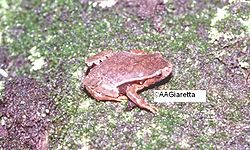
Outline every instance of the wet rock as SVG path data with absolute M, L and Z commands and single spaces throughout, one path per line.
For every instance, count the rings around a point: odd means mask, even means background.
M 138 12 L 137 12 L 139 16 L 139 17 L 144 18 L 152 17 L 156 14 L 157 8 L 158 5 L 162 4 L 162 1 L 160 0 L 140 0 L 138 1 L 139 5 Z
M 1 148 L 4 149 L 47 149 L 48 145 L 48 135 L 47 130 L 49 129 L 51 122 L 51 118 L 55 109 L 54 101 L 50 99 L 49 94 L 49 89 L 38 82 L 34 79 L 25 77 L 18 77 L 6 82 L 2 104 L 0 105 L 4 124 L 0 128 L 0 130 L 4 131 L 2 144 Z
M 188 3 L 190 3 L 186 0 L 177 0 L 179 1 L 174 1 L 175 10 L 174 13 L 175 15 L 179 15 L 187 12 L 188 10 Z
M 10 34 L 12 38 L 17 39 L 21 37 L 21 35 L 25 32 L 25 28 L 22 26 L 17 26 L 15 27 L 14 27 L 10 30 Z
M 80 3 L 84 5 L 85 5 L 90 1 L 88 0 L 79 0 Z
M 142 21 L 145 20 L 149 19 L 152 23 L 152 26 L 156 31 L 161 32 L 163 29 L 163 19 L 161 15 L 166 11 L 166 6 L 163 2 L 163 0 L 126 0 L 124 1 L 118 1 L 117 5 L 116 3 L 117 8 L 121 9 L 120 13 L 125 13 L 125 15 L 129 14 L 135 16 L 136 16 L 142 20 Z
M 0 46 L 0 68 L 4 69 L 5 68 L 8 66 L 9 62 L 9 57 L 7 52 L 7 48 L 2 46 Z

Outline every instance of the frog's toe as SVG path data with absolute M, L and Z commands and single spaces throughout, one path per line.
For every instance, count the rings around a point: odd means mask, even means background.
M 154 106 L 150 105 L 147 109 L 151 112 L 155 114 L 156 112 L 157 114 L 158 109 Z

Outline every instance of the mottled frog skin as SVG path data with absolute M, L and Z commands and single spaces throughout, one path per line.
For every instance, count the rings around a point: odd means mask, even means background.
M 102 52 L 87 59 L 86 63 L 89 68 L 89 70 L 82 82 L 82 84 L 91 95 L 92 96 L 99 101 L 121 101 L 124 99 L 128 99 L 130 100 L 139 107 L 155 113 L 157 112 L 157 108 L 147 103 L 147 101 L 136 93 L 144 88 L 156 83 L 164 79 L 169 76 L 172 71 L 172 65 L 169 61 L 165 60 L 161 53 L 157 52 L 151 54 L 146 52 L 142 50 L 135 50 L 114 52 L 110 50 Z

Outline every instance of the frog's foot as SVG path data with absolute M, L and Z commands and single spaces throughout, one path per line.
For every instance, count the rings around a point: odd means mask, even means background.
M 141 85 L 133 85 L 127 89 L 126 93 L 129 99 L 133 102 L 139 107 L 147 110 L 153 113 L 156 113 L 157 112 L 157 108 L 153 106 L 148 104 L 142 97 L 137 94 L 138 89 L 140 89 Z
M 120 102 L 124 100 L 129 99 L 127 97 L 123 95 L 116 97 L 112 97 L 105 95 L 99 94 L 101 93 L 96 92 L 93 90 L 87 87 L 85 87 L 91 96 L 97 100 L 98 101 L 113 101 Z
M 113 51 L 111 50 L 107 50 L 103 51 L 95 55 L 88 58 L 85 62 L 87 65 L 88 66 L 92 66 L 94 64 L 98 65 L 99 63 L 103 61 L 109 57 L 113 54 Z
M 129 50 L 129 52 L 137 55 L 141 55 L 148 54 L 146 51 L 142 50 L 135 49 L 133 50 Z

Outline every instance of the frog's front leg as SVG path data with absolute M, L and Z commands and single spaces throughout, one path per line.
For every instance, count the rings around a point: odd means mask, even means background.
M 129 99 L 127 97 L 123 95 L 116 97 L 112 97 L 105 95 L 102 94 L 97 92 L 96 91 L 91 89 L 92 88 L 85 87 L 86 89 L 92 97 L 99 101 L 113 101 L 120 102 L 124 100 Z
M 157 108 L 153 106 L 148 104 L 141 96 L 137 94 L 137 91 L 141 89 L 141 85 L 135 84 L 133 85 L 132 85 L 129 87 L 128 88 L 126 92 L 126 94 L 131 101 L 133 101 L 133 103 L 134 103 L 139 107 L 147 110 L 153 113 L 156 113 L 157 112 Z

